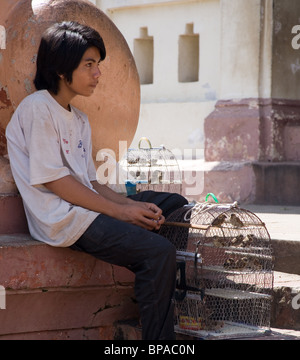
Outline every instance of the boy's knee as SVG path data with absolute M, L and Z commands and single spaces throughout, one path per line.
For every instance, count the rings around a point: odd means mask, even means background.
M 175 193 L 173 195 L 174 201 L 177 205 L 178 203 L 178 207 L 181 207 L 188 204 L 188 200 L 184 197 L 182 195 Z
M 188 202 L 186 198 L 179 194 L 175 193 L 173 193 L 168 199 L 168 201 L 166 205 L 165 204 L 164 215 L 166 219 L 169 215 L 170 215 L 175 211 L 179 209 L 188 204 Z

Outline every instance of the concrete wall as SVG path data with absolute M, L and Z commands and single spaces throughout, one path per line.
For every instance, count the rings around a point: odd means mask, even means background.
M 212 111 L 219 96 L 220 64 L 220 0 L 184 1 L 116 1 L 96 0 L 97 6 L 107 14 L 122 32 L 134 56 L 136 55 L 135 42 L 141 38 L 141 29 L 147 29 L 147 35 L 153 39 L 154 54 L 153 65 L 153 84 L 141 84 L 141 108 L 139 124 L 132 146 L 136 147 L 141 136 L 147 136 L 151 141 L 153 146 L 158 146 L 163 143 L 168 149 L 203 149 L 204 145 L 203 128 L 204 119 Z M 179 66 L 183 62 L 189 67 L 189 60 L 185 58 L 187 49 L 179 54 L 179 44 L 183 37 L 187 37 L 192 35 L 198 36 L 199 42 L 198 79 L 186 82 L 180 82 Z
M 221 0 L 221 71 L 220 73 L 221 81 L 220 99 L 236 99 L 266 97 L 270 97 L 270 75 L 272 36 L 272 12 L 271 10 L 272 2 L 268 0 L 264 1 L 258 0 L 245 1 L 233 0 Z

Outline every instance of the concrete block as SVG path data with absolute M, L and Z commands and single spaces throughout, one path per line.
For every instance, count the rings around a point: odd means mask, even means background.
M 34 240 L 29 235 L 24 234 L 0 236 L 0 272 L 1 286 L 5 288 L 6 308 L 0 310 L 0 339 L 49 339 L 53 338 L 74 339 L 112 339 L 116 331 L 115 322 L 132 318 L 138 318 L 138 311 L 133 289 L 134 275 L 127 270 L 98 260 L 89 255 L 66 248 L 55 248 Z M 87 335 L 87 329 L 91 330 Z

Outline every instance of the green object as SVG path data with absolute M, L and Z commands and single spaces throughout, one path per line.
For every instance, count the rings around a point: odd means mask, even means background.
M 206 196 L 205 201 L 207 201 L 210 195 L 213 199 L 214 199 L 216 203 L 219 203 L 216 197 L 213 193 L 208 193 Z

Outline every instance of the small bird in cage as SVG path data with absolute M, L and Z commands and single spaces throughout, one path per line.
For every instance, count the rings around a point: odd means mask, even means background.
M 220 226 L 224 223 L 226 219 L 226 215 L 224 214 L 220 214 L 218 217 L 213 220 L 212 225 L 215 226 Z
M 233 226 L 238 227 L 243 227 L 244 225 L 244 224 L 235 214 L 231 214 L 230 218 L 230 222 Z
M 139 157 L 137 157 L 133 155 L 129 152 L 127 158 L 127 162 L 130 164 L 135 164 L 139 162 Z
M 228 258 L 224 263 L 224 268 L 229 269 L 233 269 L 235 265 L 235 260 L 232 258 Z
M 235 268 L 241 270 L 245 268 L 245 266 L 246 268 L 249 262 L 249 259 L 246 257 L 242 257 L 242 258 L 237 260 L 235 264 Z
M 250 234 L 246 235 L 244 239 L 243 239 L 241 243 L 241 247 L 246 247 L 250 246 L 253 242 L 255 237 L 254 236 L 253 234 Z
M 263 267 L 259 260 L 255 258 L 256 259 L 251 260 L 249 264 L 249 267 L 250 265 L 253 269 L 258 270 L 262 270 Z
M 239 235 L 235 237 L 230 241 L 231 245 L 237 247 L 241 245 L 244 239 L 244 236 L 240 234 L 241 235 Z
M 232 258 L 228 258 L 224 263 L 224 268 L 229 269 L 242 270 L 248 266 L 249 260 L 247 257 L 242 257 L 241 259 L 235 260 Z
M 214 235 L 213 238 L 213 242 L 214 246 L 219 247 L 223 247 L 227 246 L 227 240 L 222 237 L 217 236 L 219 235 Z

